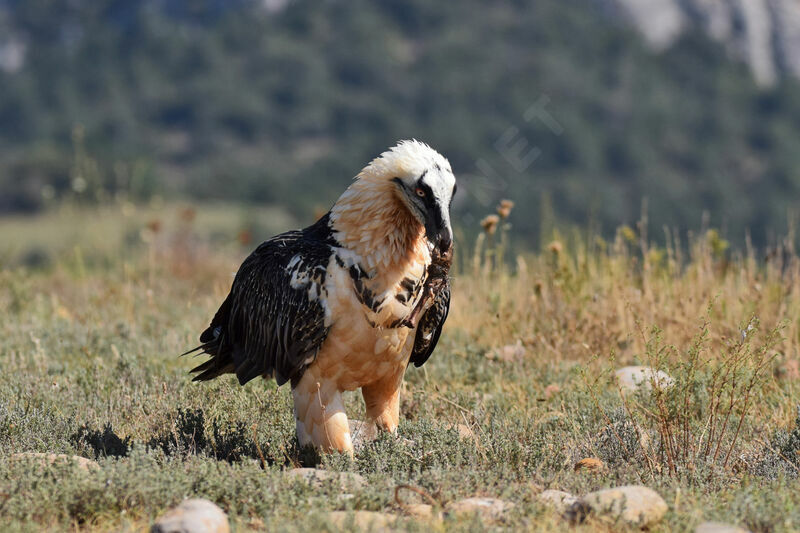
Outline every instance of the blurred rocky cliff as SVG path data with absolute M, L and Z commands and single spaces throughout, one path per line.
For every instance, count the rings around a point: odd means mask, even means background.
M 601 4 L 611 16 L 618 17 L 634 25 L 654 49 L 661 50 L 668 48 L 687 31 L 701 29 L 711 38 L 724 44 L 734 58 L 745 61 L 751 68 L 754 76 L 761 86 L 772 86 L 782 76 L 800 77 L 800 0 L 594 0 Z

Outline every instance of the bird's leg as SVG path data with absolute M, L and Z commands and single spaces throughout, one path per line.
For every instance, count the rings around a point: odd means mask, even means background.
M 375 422 L 378 428 L 395 434 L 399 423 L 399 394 L 405 368 L 401 368 L 397 373 L 389 375 L 371 384 L 362 387 L 362 394 L 365 401 L 367 419 Z
M 319 450 L 326 452 L 337 451 L 353 454 L 353 447 L 348 422 L 343 403 L 342 394 L 338 389 L 333 381 L 321 379 L 311 369 L 307 369 L 302 378 L 292 390 L 294 403 L 297 437 L 301 447 L 310 444 Z

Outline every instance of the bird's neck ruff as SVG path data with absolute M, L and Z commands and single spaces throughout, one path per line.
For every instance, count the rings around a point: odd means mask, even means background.
M 396 186 L 391 180 L 375 178 L 361 174 L 339 198 L 331 210 L 331 225 L 336 239 L 342 246 L 358 255 L 361 266 L 371 272 L 382 271 L 388 273 L 402 270 L 411 262 L 429 260 L 430 255 L 423 225 L 411 214 L 406 206 L 396 193 Z

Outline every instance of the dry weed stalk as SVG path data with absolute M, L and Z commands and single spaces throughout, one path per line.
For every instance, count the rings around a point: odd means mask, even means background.
M 659 437 L 658 457 L 643 445 L 641 449 L 651 473 L 665 471 L 670 477 L 693 472 L 701 465 L 710 465 L 727 471 L 743 427 L 752 405 L 753 396 L 768 374 L 767 370 L 777 355 L 772 349 L 781 341 L 781 325 L 762 334 L 758 318 L 752 317 L 742 326 L 740 338 L 724 346 L 718 355 L 710 344 L 710 328 L 711 304 L 706 316 L 683 357 L 674 346 L 664 342 L 662 330 L 654 326 L 648 333 L 640 326 L 639 331 L 645 346 L 645 360 L 651 368 L 664 370 L 675 378 L 675 384 L 660 381 L 655 372 L 650 375 L 648 385 L 630 395 L 618 387 L 625 413 L 642 443 L 642 427 L 651 427 Z M 602 411 L 596 393 L 592 392 L 596 407 Z M 610 419 L 603 413 L 604 418 L 610 428 Z M 617 439 L 624 445 L 622 438 L 614 431 Z

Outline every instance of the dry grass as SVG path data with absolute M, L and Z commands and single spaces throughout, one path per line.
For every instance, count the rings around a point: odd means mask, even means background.
M 419 487 L 442 503 L 478 494 L 505 498 L 517 504 L 503 524 L 487 525 L 449 518 L 444 526 L 457 531 L 500 527 L 557 532 L 564 525 L 534 500 L 538 489 L 557 488 L 578 493 L 624 483 L 644 483 L 660 492 L 671 507 L 661 530 L 684 530 L 707 518 L 735 522 L 757 531 L 789 531 L 800 527 L 799 434 L 794 433 L 799 383 L 800 260 L 789 245 L 777 248 L 766 259 L 752 250 L 730 252 L 715 231 L 705 231 L 682 244 L 668 234 L 668 247 L 651 246 L 644 227 L 620 229 L 612 243 L 577 233 L 555 238 L 541 253 L 511 258 L 501 216 L 473 247 L 461 242 L 450 317 L 438 351 L 421 370 L 409 370 L 402 398 L 402 432 L 411 442 L 384 436 L 358 452 L 353 465 L 340 456 L 323 458 L 325 468 L 358 470 L 371 484 L 343 501 L 334 486 L 316 490 L 287 483 L 280 469 L 309 460 L 295 445 L 288 391 L 263 382 L 239 388 L 231 378 L 197 386 L 185 374 L 194 362 L 174 356 L 191 346 L 229 287 L 232 273 L 253 243 L 284 224 L 239 213 L 166 207 L 156 211 L 64 211 L 28 221 L 0 221 L 2 271 L 0 280 L 0 334 L 4 340 L 0 381 L 0 459 L 20 450 L 76 453 L 99 459 L 100 471 L 64 477 L 2 462 L 0 469 L 0 517 L 16 530 L 79 528 L 112 530 L 140 528 L 163 509 L 191 493 L 211 498 L 227 508 L 240 530 L 274 527 L 302 530 L 324 523 L 323 510 L 354 509 L 394 511 L 393 490 L 399 483 Z M 614 368 L 637 363 L 659 366 L 677 379 L 674 389 L 622 394 L 611 377 Z M 590 476 L 572 468 L 583 457 L 600 457 L 608 468 Z M 346 399 L 352 416 L 364 413 L 359 396 Z M 469 425 L 475 438 L 461 438 L 451 424 Z M 48 259 L 30 262 L 32 248 Z M 431 525 L 409 523 L 407 528 L 430 529 Z M 79 223 L 91 224 L 92 231 L 77 231 Z M 746 330 L 755 316 L 760 328 Z M 593 521 L 577 529 L 601 527 Z

